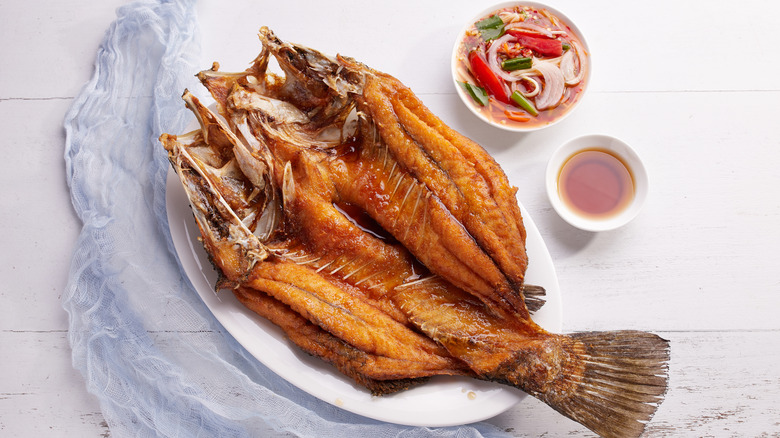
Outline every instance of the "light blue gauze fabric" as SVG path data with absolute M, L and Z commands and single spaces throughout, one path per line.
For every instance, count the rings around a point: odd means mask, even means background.
M 413 428 L 377 422 L 344 411 L 312 397 L 275 375 L 244 350 L 211 315 L 180 269 L 172 244 L 165 209 L 165 182 L 169 164 L 164 150 L 157 140 L 162 132 L 181 133 L 191 119 L 180 97 L 185 87 L 194 88 L 199 50 L 194 0 L 168 1 L 143 0 L 120 8 L 98 51 L 94 75 L 76 98 L 65 120 L 66 137 L 65 158 L 73 205 L 84 225 L 75 250 L 63 304 L 70 317 L 69 334 L 75 367 L 83 374 L 89 391 L 97 396 L 113 437 L 168 437 L 295 436 L 320 437 L 460 437 L 503 436 L 503 432 L 486 423 L 452 428 Z

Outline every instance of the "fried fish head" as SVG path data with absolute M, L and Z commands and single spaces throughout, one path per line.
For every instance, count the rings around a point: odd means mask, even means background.
M 365 81 L 364 70 L 357 62 L 348 64 L 341 61 L 347 58 L 329 56 L 304 46 L 282 41 L 267 27 L 261 27 L 259 37 L 265 50 L 274 56 L 285 75 L 284 81 L 278 90 L 274 90 L 275 96 L 292 103 L 310 116 L 314 122 L 322 126 L 344 119 L 354 106 L 354 102 L 352 96 L 361 92 Z
M 188 108 L 195 114 L 201 128 L 180 136 L 164 134 L 159 139 L 167 151 L 172 166 L 179 178 L 190 202 L 193 213 L 201 233 L 201 241 L 222 277 L 220 283 L 238 281 L 253 265 L 269 257 L 269 251 L 264 243 L 278 227 L 280 203 L 275 185 L 270 173 L 274 165 L 262 151 L 250 151 L 228 128 L 220 118 L 203 105 L 189 92 L 185 91 L 183 98 Z

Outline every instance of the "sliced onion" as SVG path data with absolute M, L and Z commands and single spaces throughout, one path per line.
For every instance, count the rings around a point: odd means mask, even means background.
M 498 14 L 502 21 L 507 24 L 516 22 L 521 21 L 522 17 L 519 13 L 515 12 L 507 11 L 502 11 L 498 13 Z
M 567 51 L 563 56 L 560 62 L 560 68 L 563 74 L 564 78 L 566 84 L 572 86 L 578 84 L 583 79 L 585 67 L 583 58 L 580 54 L 580 48 L 578 43 L 574 42 L 570 50 Z M 577 64 L 579 64 L 579 71 L 577 68 Z
M 527 22 L 516 22 L 505 26 L 505 30 L 520 29 L 530 31 L 529 33 L 533 33 L 542 35 L 549 38 L 553 38 L 554 37 L 553 33 L 549 30 L 543 27 L 533 23 Z
M 576 61 L 576 55 L 573 50 L 569 49 L 563 56 L 560 63 L 560 68 L 562 72 L 564 77 L 565 83 L 569 85 L 573 85 L 577 83 L 575 80 L 577 76 L 575 61 Z
M 497 51 L 500 46 L 509 41 L 516 38 L 509 34 L 505 34 L 505 35 L 493 41 L 490 46 L 487 52 L 487 61 L 493 71 L 500 77 L 506 81 L 511 82 L 517 81 L 519 79 L 504 71 L 501 67 L 498 61 L 498 56 Z
M 552 63 L 544 62 L 537 62 L 532 68 L 542 74 L 544 81 L 544 85 L 542 90 L 536 98 L 535 103 L 538 110 L 544 110 L 556 106 L 561 100 L 565 88 L 564 77 L 560 69 Z
M 525 92 L 521 90 L 517 87 L 513 87 L 525 97 L 530 98 L 537 96 L 541 90 L 541 86 L 538 81 L 537 81 L 531 76 L 527 74 L 519 75 L 519 80 L 523 80 L 532 85 L 533 89 L 530 91 Z

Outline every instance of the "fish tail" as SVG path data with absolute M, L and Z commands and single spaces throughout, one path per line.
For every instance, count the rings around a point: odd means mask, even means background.
M 655 413 L 667 390 L 668 374 L 668 363 L 670 354 L 668 341 L 654 334 L 638 331 L 610 331 L 606 332 L 584 332 L 559 337 L 563 342 L 562 348 L 570 359 L 564 361 L 562 374 L 548 389 L 533 394 L 561 413 L 582 424 L 603 437 L 637 437 L 643 432 L 646 424 Z

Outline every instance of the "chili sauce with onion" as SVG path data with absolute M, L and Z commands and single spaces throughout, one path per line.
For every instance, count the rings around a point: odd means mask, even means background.
M 472 105 L 488 119 L 511 127 L 534 128 L 552 123 L 569 112 L 582 95 L 588 79 L 589 54 L 579 36 L 560 18 L 545 8 L 518 5 L 499 9 L 477 20 L 466 32 L 456 51 L 456 80 L 472 98 Z

